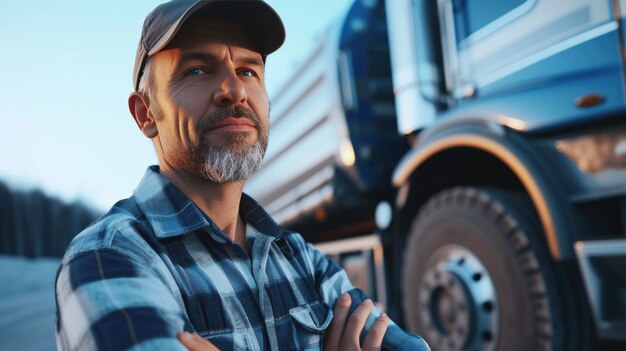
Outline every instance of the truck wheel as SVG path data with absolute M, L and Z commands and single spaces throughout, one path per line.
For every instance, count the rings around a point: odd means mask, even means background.
M 566 340 L 572 337 L 584 338 L 585 332 L 578 327 L 583 316 L 576 314 L 582 303 L 574 297 L 576 290 L 570 288 L 566 272 L 553 262 L 547 251 L 540 224 L 530 201 L 526 196 L 503 190 L 475 188 L 453 188 L 436 195 L 427 202 L 412 225 L 404 255 L 403 278 L 403 312 L 408 328 L 424 337 L 434 350 L 552 350 L 585 349 L 582 343 L 576 344 Z

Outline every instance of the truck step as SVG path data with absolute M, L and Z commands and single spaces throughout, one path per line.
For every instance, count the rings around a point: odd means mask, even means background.
M 587 241 L 579 241 L 575 243 L 575 250 L 592 311 L 596 323 L 598 335 L 604 338 L 617 340 L 626 341 L 626 283 L 626 269 L 626 238 L 617 240 Z

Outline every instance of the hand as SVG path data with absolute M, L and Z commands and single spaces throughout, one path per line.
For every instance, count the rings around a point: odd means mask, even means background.
M 343 293 L 337 301 L 333 311 L 334 316 L 326 335 L 325 342 L 325 351 L 352 350 L 381 350 L 383 337 L 387 329 L 389 322 L 389 318 L 383 312 L 378 318 L 366 335 L 362 346 L 360 345 L 359 336 L 369 315 L 375 306 L 370 299 L 364 301 L 356 308 L 352 314 L 348 318 L 349 309 L 351 305 L 351 299 L 349 294 Z
M 185 347 L 190 351 L 218 351 L 220 350 L 211 343 L 195 333 L 183 332 L 178 334 L 178 338 Z

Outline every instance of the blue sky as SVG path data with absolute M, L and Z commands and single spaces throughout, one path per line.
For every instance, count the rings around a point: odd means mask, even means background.
M 18 1 L 0 0 L 0 175 L 0 179 L 19 189 L 41 188 L 47 193 L 69 201 L 82 200 L 103 211 L 118 200 L 131 194 L 148 165 L 157 163 L 151 142 L 140 133 L 127 109 L 127 98 L 132 89 L 132 68 L 142 23 L 146 14 L 161 1 L 145 0 L 118 0 L 96 1 L 74 0 L 40 0 Z M 281 87 L 295 66 L 311 48 L 318 34 L 341 18 L 353 0 L 267 0 L 283 18 L 287 31 L 287 40 L 283 48 L 268 59 L 266 82 L 270 96 Z

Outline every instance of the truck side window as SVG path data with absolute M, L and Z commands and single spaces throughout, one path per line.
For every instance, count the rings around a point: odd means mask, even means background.
M 338 71 L 340 80 L 339 80 L 343 105 L 346 111 L 355 111 L 358 106 L 358 100 L 352 60 L 352 56 L 350 50 L 341 50 L 339 53 L 339 67 Z
M 453 0 L 454 13 L 457 43 L 461 42 L 468 37 L 482 28 L 529 0 Z

